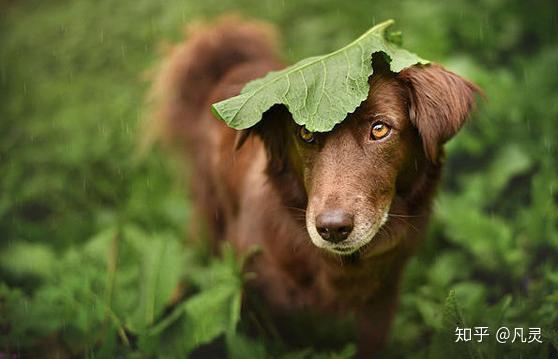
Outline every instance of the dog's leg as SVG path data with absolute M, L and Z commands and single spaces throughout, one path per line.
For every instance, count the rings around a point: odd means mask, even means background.
M 384 289 L 358 313 L 359 317 L 358 322 L 359 329 L 357 358 L 377 358 L 387 343 L 390 329 L 398 302 L 398 285 L 394 284 Z

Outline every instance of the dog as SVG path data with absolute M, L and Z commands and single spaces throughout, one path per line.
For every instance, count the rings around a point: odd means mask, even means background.
M 273 106 L 253 128 L 240 131 L 233 130 L 211 114 L 210 104 L 239 94 L 245 83 L 285 67 L 279 56 L 277 35 L 269 25 L 237 18 L 224 18 L 211 25 L 200 26 L 191 30 L 187 40 L 172 49 L 155 81 L 155 120 L 160 135 L 185 153 L 192 169 L 191 182 L 193 201 L 209 236 L 217 249 L 222 241 L 230 242 L 238 255 L 248 252 L 251 247 L 258 246 L 261 250 L 248 262 L 246 270 L 257 274 L 248 285 L 261 295 L 273 312 L 283 315 L 301 310 L 341 316 L 353 312 L 358 319 L 358 356 L 365 357 L 377 355 L 387 341 L 390 326 L 397 304 L 400 279 L 406 263 L 423 239 L 437 185 L 440 181 L 444 153 L 443 144 L 458 132 L 474 107 L 477 86 L 436 64 L 412 66 L 398 73 L 391 73 L 383 56 L 375 54 L 368 98 L 331 131 L 326 133 L 313 133 L 296 124 L 285 106 Z

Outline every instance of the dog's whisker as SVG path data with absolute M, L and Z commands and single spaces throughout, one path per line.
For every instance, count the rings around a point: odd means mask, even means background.
M 378 234 L 382 234 L 389 238 L 391 235 L 391 228 L 390 228 L 387 226 L 383 226 L 379 228 Z
M 301 212 L 305 214 L 306 214 L 307 210 L 303 208 L 293 207 L 289 206 L 285 206 L 283 207 L 289 210 Z
M 293 251 L 297 251 L 302 248 L 311 248 L 312 244 L 309 240 L 300 240 L 302 241 L 297 241 L 292 244 L 292 247 Z
M 293 218 L 297 220 L 306 220 L 306 209 L 298 208 L 296 207 L 285 206 L 276 208 L 277 213 L 278 212 L 283 208 L 288 210 Z
M 424 215 L 408 215 L 404 214 L 388 213 L 388 216 L 396 217 L 407 218 L 417 218 L 424 217 Z
M 414 225 L 410 222 L 404 219 L 399 217 L 395 216 L 393 218 L 401 221 L 407 225 L 417 233 L 420 233 L 419 229 Z
M 307 209 L 298 207 L 290 206 L 284 206 L 284 208 L 286 208 L 296 210 L 302 211 L 306 212 L 306 210 Z
M 301 213 L 297 214 L 293 214 L 292 217 L 296 219 L 306 219 L 306 216 L 304 214 L 300 214 Z
M 294 251 L 298 251 L 301 247 L 310 248 L 314 247 L 310 240 L 300 240 L 298 241 L 294 241 L 292 244 L 292 250 Z M 303 224 L 297 223 L 296 226 L 299 230 L 305 233 L 307 232 L 306 226 Z M 304 237 L 305 236 L 301 237 L 304 238 Z

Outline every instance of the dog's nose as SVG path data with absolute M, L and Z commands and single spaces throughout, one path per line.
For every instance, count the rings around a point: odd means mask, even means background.
M 316 227 L 318 234 L 325 240 L 334 243 L 338 243 L 346 239 L 352 231 L 354 223 L 353 222 L 353 215 L 350 214 L 341 210 L 333 210 L 331 211 L 327 211 L 320 214 L 316 217 Z

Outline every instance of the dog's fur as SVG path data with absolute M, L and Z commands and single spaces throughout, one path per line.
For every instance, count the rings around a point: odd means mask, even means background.
M 210 104 L 237 95 L 247 82 L 283 67 L 278 57 L 276 36 L 267 25 L 228 18 L 190 32 L 188 40 L 174 48 L 159 76 L 154 92 L 158 98 L 155 117 L 165 139 L 182 144 L 193 166 L 192 185 L 194 201 L 215 242 L 229 241 L 240 255 L 256 244 L 261 250 L 250 263 L 248 269 L 258 275 L 251 283 L 278 314 L 300 309 L 324 313 L 355 313 L 359 319 L 359 353 L 363 356 L 374 353 L 385 343 L 397 301 L 398 286 L 404 265 L 420 243 L 424 233 L 433 196 L 440 177 L 443 144 L 459 130 L 473 106 L 476 86 L 437 65 L 415 66 L 394 75 L 388 70 L 383 57 L 375 55 L 368 99 L 331 132 L 317 134 L 313 143 L 307 144 L 298 137 L 299 129 L 284 106 L 274 106 L 254 128 L 240 132 L 229 128 L 210 114 Z M 314 227 L 317 214 L 331 209 L 350 212 L 354 219 L 354 229 L 345 242 L 333 244 L 322 239 Z M 391 133 L 384 140 L 370 140 L 371 124 L 379 119 L 391 127 Z

